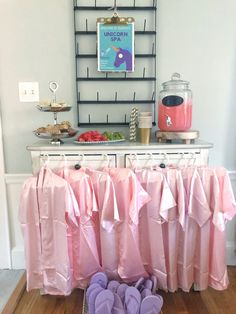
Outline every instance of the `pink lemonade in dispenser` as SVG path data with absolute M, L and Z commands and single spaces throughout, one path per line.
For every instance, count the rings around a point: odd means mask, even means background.
M 192 92 L 188 87 L 189 83 L 180 79 L 180 75 L 178 73 L 174 73 L 171 80 L 162 84 L 164 89 L 160 92 L 158 108 L 158 126 L 161 131 L 186 131 L 191 128 L 192 118 Z

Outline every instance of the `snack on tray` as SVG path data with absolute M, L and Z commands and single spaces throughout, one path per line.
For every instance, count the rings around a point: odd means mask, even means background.
M 40 134 L 41 133 L 46 133 L 47 132 L 47 128 L 45 127 L 41 127 L 37 129 L 36 132 Z
M 47 133 L 54 134 L 54 135 L 62 133 L 61 132 L 60 127 L 57 123 L 56 125 L 47 125 L 46 129 L 47 131 Z
M 48 101 L 41 101 L 39 105 L 42 108 L 62 108 L 69 107 L 69 105 L 64 102 L 54 102 L 50 101 L 46 100 Z
M 71 128 L 71 123 L 68 121 L 64 121 L 60 123 L 62 129 L 66 129 Z
M 68 105 L 66 103 L 62 102 L 56 103 L 58 102 L 53 102 L 49 105 L 53 108 L 57 107 L 55 108 L 61 108 L 68 107 Z
M 45 127 L 41 127 L 36 130 L 36 133 L 42 134 L 43 133 L 47 133 L 53 135 L 61 134 L 62 133 L 66 133 L 71 131 L 71 123 L 68 121 L 64 121 L 59 124 L 51 125 L 49 124 Z

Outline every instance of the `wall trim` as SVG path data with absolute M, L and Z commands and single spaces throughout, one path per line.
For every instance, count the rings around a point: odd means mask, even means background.
M 1 255 L 0 264 L 0 268 L 10 268 L 12 267 L 11 262 L 11 254 L 10 233 L 9 212 L 8 207 L 6 189 L 6 185 L 4 181 L 5 166 L 4 155 L 4 149 L 2 137 L 2 132 L 1 111 L 0 114 L 0 196 L 0 220 L 1 224 L 0 231 L 0 249 Z
M 234 241 L 227 241 L 226 245 L 227 261 L 227 265 L 234 266 L 236 265 L 236 242 Z
M 232 171 L 228 171 L 229 176 L 232 181 L 236 181 L 236 170 L 230 170 Z
M 32 174 L 27 174 L 24 173 L 20 174 L 5 174 L 4 176 L 6 185 L 11 184 L 17 184 L 24 183 L 24 181 L 28 178 L 32 176 Z
M 22 246 L 15 246 L 11 251 L 12 265 L 12 269 L 25 269 L 25 260 L 24 247 Z

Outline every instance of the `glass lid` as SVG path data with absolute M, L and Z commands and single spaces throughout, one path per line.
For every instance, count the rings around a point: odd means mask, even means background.
M 172 85 L 184 85 L 188 86 L 190 84 L 188 83 L 190 82 L 179 79 L 181 78 L 181 75 L 178 73 L 173 73 L 171 77 L 171 80 L 167 81 L 163 83 L 162 82 L 163 87 L 168 87 Z

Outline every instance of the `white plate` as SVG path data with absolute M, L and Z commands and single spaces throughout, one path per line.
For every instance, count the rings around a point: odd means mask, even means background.
M 101 141 L 94 141 L 86 142 L 74 141 L 75 144 L 80 144 L 84 145 L 89 144 L 109 144 L 114 143 L 123 142 L 126 140 L 124 139 L 119 139 L 115 140 Z

